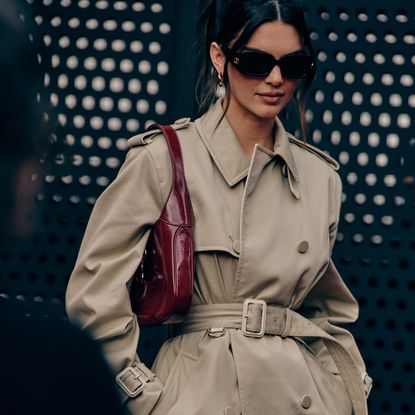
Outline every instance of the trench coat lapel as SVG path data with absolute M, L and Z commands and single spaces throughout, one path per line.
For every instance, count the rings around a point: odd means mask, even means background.
M 223 116 L 223 110 L 221 105 L 222 99 L 218 99 L 204 115 L 195 121 L 196 127 L 201 137 L 215 164 L 228 185 L 232 187 L 245 178 L 248 174 L 250 166 L 250 162 L 238 140 L 234 131 L 228 121 L 226 116 Z M 287 133 L 278 117 L 276 117 L 276 124 L 273 151 L 267 149 L 260 145 L 256 145 L 256 151 L 259 150 L 268 155 L 271 160 L 281 156 L 287 167 L 287 172 L 286 176 L 290 186 L 291 191 L 296 198 L 300 198 L 298 183 L 299 179 L 298 171 L 294 157 L 291 151 Z

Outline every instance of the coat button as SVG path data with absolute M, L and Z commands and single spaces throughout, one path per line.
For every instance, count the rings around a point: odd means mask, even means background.
M 226 407 L 228 408 L 225 408 L 224 413 L 224 415 L 235 415 L 235 411 L 230 407 Z
M 241 241 L 237 240 L 233 242 L 233 247 L 234 251 L 238 254 L 240 254 L 240 242 Z
M 310 396 L 306 395 L 304 396 L 303 396 L 301 400 L 301 404 L 304 409 L 306 409 L 310 408 L 312 401 Z
M 304 254 L 303 253 L 307 252 L 308 248 L 309 248 L 309 244 L 308 242 L 304 240 L 305 241 L 303 241 L 299 244 L 297 249 L 299 253 L 300 253 Z

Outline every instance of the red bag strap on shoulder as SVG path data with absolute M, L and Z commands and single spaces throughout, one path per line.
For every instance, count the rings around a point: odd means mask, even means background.
M 167 143 L 172 165 L 172 185 L 171 190 L 160 216 L 160 219 L 168 221 L 173 224 L 193 226 L 193 216 L 190 198 L 185 178 L 181 147 L 176 131 L 169 125 L 152 124 L 145 130 L 147 131 L 159 129 L 163 132 Z M 174 206 L 174 209 L 169 209 L 170 206 Z

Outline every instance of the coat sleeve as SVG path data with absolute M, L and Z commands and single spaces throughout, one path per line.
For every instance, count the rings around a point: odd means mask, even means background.
M 330 259 L 328 267 L 322 276 L 312 288 L 307 295 L 298 311 L 328 333 L 335 337 L 348 351 L 353 358 L 362 375 L 362 380 L 366 395 L 368 398 L 372 385 L 372 380 L 366 372 L 365 364 L 352 334 L 347 330 L 339 326 L 339 324 L 353 323 L 357 320 L 359 312 L 358 303 L 342 279 L 332 259 Z M 341 204 L 342 185 L 340 177 L 336 172 L 336 184 L 333 199 L 336 212 L 336 220 L 330 227 L 329 233 L 330 241 L 330 256 L 332 253 L 337 233 L 339 221 Z M 325 367 L 335 374 L 339 373 L 335 363 L 327 349 L 321 340 L 315 340 L 308 344 Z
M 69 280 L 66 295 L 66 307 L 69 318 L 91 333 L 100 343 L 107 361 L 116 375 L 129 366 L 138 367 L 141 363 L 136 351 L 139 337 L 139 329 L 135 315 L 132 311 L 129 296 L 129 287 L 130 281 L 141 260 L 151 228 L 159 217 L 162 207 L 162 200 L 157 170 L 149 150 L 145 147 L 138 147 L 130 150 L 116 178 L 97 200 L 88 223 L 73 272 Z M 164 387 L 156 377 L 151 377 L 142 393 L 129 401 L 127 405 L 132 413 L 144 415 L 150 413 Z

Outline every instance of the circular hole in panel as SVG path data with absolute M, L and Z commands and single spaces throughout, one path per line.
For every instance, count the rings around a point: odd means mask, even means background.
M 390 44 L 393 44 L 397 42 L 397 39 L 395 35 L 391 33 L 389 33 L 385 35 L 385 41 Z
M 373 201 L 375 205 L 380 206 L 385 204 L 386 200 L 385 196 L 380 194 L 378 194 L 373 197 Z
M 47 87 L 50 85 L 50 75 L 47 73 L 44 74 L 44 79 L 43 84 L 46 88 Z
M 346 72 L 344 75 L 344 80 L 347 84 L 351 84 L 354 83 L 355 79 L 355 78 L 354 74 L 350 72 Z
M 81 115 L 77 115 L 73 117 L 73 123 L 76 128 L 80 129 L 84 127 L 85 125 L 85 118 Z
M 336 104 L 340 104 L 339 105 L 343 103 L 344 99 L 343 93 L 339 91 L 336 91 L 333 96 L 333 100 Z
M 51 36 L 47 35 L 46 35 L 44 36 L 43 37 L 43 42 L 45 45 L 46 46 L 50 46 L 50 45 L 52 41 L 52 40 Z
M 364 238 L 362 234 L 355 234 L 354 236 L 353 234 L 352 240 L 354 243 L 359 244 L 363 242 Z
M 163 8 L 162 4 L 158 3 L 153 3 L 151 6 L 151 11 L 154 13 L 158 13 L 162 12 Z
M 155 80 L 151 80 L 147 82 L 147 93 L 151 95 L 154 95 L 158 93 L 159 91 L 159 85 L 157 81 Z
M 110 180 L 106 177 L 104 176 L 100 176 L 102 177 L 98 177 L 96 180 L 97 185 L 102 186 L 100 187 L 105 187 L 109 184 Z
M 377 182 L 377 176 L 375 174 L 371 173 L 369 174 L 367 174 L 365 178 L 366 184 L 370 186 L 374 186 Z
M 325 52 L 322 51 L 318 52 L 318 53 L 317 57 L 320 62 L 325 62 L 327 59 L 327 54 Z
M 339 63 L 343 63 L 346 62 L 347 58 L 345 53 L 343 52 L 337 52 L 336 55 L 336 59 Z
M 407 74 L 403 74 L 400 79 L 400 84 L 406 87 L 408 87 L 413 86 L 414 82 L 413 77 L 411 75 Z
M 73 109 L 77 104 L 77 100 L 75 95 L 70 94 L 65 97 L 65 104 L 69 109 Z
M 392 216 L 388 215 L 384 216 L 382 216 L 381 221 L 385 226 L 389 226 L 393 225 L 394 221 L 394 218 Z
M 78 38 L 76 42 L 76 47 L 81 50 L 82 50 L 86 49 L 89 45 L 89 42 L 87 38 L 85 37 L 80 37 L 82 38 Z
M 400 12 L 398 11 L 395 17 L 396 20 L 400 23 L 406 23 L 408 22 L 408 18 L 404 11 Z
M 151 69 L 151 63 L 147 60 L 143 60 L 139 62 L 139 64 L 138 69 L 140 73 L 145 74 L 146 74 L 150 73 Z
M 368 112 L 362 112 L 360 115 L 360 123 L 361 125 L 366 127 L 370 125 L 372 121 L 372 118 L 370 113 Z
M 59 104 L 59 98 L 57 94 L 53 93 L 50 96 L 50 102 L 54 108 L 55 107 Z
M 405 57 L 403 55 L 399 54 L 394 54 L 392 58 L 393 63 L 397 65 L 401 65 L 405 64 Z
M 331 83 L 333 83 L 334 82 L 336 78 L 334 72 L 330 71 L 327 71 L 326 76 L 325 74 L 325 78 L 326 82 Z
M 101 164 L 101 158 L 97 156 L 90 156 L 88 160 L 89 165 L 93 167 L 99 167 Z
M 102 149 L 106 150 L 112 147 L 112 142 L 110 138 L 106 137 L 100 137 L 98 140 L 98 146 Z
M 64 141 L 66 145 L 72 146 L 75 145 L 76 141 L 74 136 L 71 134 L 67 134 L 65 137 L 65 141 Z
M 132 21 L 124 21 L 121 26 L 123 31 L 126 32 L 131 32 L 135 30 L 136 26 L 134 22 Z
M 314 101 L 315 99 L 316 103 L 320 103 L 324 102 L 325 96 L 324 97 L 324 92 L 320 90 L 318 90 L 315 92 Z
M 101 67 L 104 71 L 109 72 L 114 71 L 116 66 L 115 60 L 111 58 L 104 58 L 101 63 Z
M 131 93 L 135 94 L 140 92 L 141 90 L 141 82 L 137 79 L 130 79 L 128 83 L 128 91 Z
M 355 221 L 355 217 L 353 213 L 348 213 L 344 215 L 344 220 L 348 223 L 353 223 Z
M 73 17 L 68 20 L 68 26 L 73 29 L 75 29 L 79 27 L 80 26 L 80 22 L 79 18 Z
M 410 95 L 408 98 L 408 105 L 411 107 L 415 108 L 415 95 Z
M 381 113 L 378 118 L 378 122 L 381 127 L 385 128 L 390 126 L 391 124 L 391 118 L 389 114 L 387 113 Z
M 403 38 L 404 42 L 408 44 L 413 45 L 415 44 L 415 35 L 413 34 L 405 34 Z
M 372 105 L 377 106 L 378 106 L 382 105 L 383 101 L 382 95 L 378 93 L 373 93 L 370 100 Z
M 93 44 L 94 49 L 98 50 L 99 51 L 105 50 L 107 47 L 107 43 L 106 39 L 102 38 L 99 38 L 95 40 Z
M 128 7 L 125 1 L 117 1 L 113 4 L 113 8 L 118 11 L 122 11 L 126 9 Z
M 120 138 L 116 140 L 116 145 L 117 149 L 123 151 L 128 149 L 128 144 L 127 139 L 123 138 Z
M 350 133 L 349 138 L 349 143 L 353 146 L 358 146 L 360 143 L 360 134 L 358 132 L 354 131 Z
M 363 95 L 359 92 L 354 92 L 352 96 L 352 103 L 355 105 L 361 105 L 363 101 Z
M 130 43 L 130 50 L 134 53 L 140 53 L 143 49 L 143 43 L 140 41 L 134 41 Z
M 62 22 L 61 18 L 58 16 L 56 16 L 51 19 L 50 24 L 54 27 L 58 27 Z
M 160 53 L 161 49 L 161 47 L 159 43 L 157 42 L 151 42 L 148 47 L 149 52 L 153 54 L 156 54 Z
M 79 6 L 77 7 L 84 8 L 88 8 L 90 5 L 90 1 L 88 0 L 78 0 L 77 5 Z
M 341 123 L 344 125 L 350 125 L 352 122 L 352 115 L 350 111 L 343 111 L 341 117 Z
M 377 20 L 379 20 L 381 22 L 386 22 L 388 21 L 388 17 L 386 13 L 382 11 L 378 11 L 376 15 Z
M 117 77 L 113 77 L 115 78 L 111 78 L 109 83 L 109 87 L 112 92 L 117 93 L 122 92 L 124 88 L 124 82 L 121 78 Z
M 132 107 L 132 104 L 130 100 L 126 98 L 122 98 L 118 100 L 118 107 L 119 111 L 125 113 L 130 111 Z
M 126 123 L 126 127 L 129 132 L 133 133 L 137 133 L 140 127 L 140 126 L 139 122 L 135 119 L 128 119 Z
M 67 48 L 70 44 L 70 38 L 67 36 L 62 36 L 61 38 L 60 36 L 58 43 L 61 48 Z
M 350 172 L 347 176 L 347 180 L 350 185 L 354 185 L 358 181 L 358 177 L 356 173 L 352 172 Z
M 86 186 L 90 185 L 91 181 L 91 177 L 86 175 L 79 177 L 79 183 L 84 186 Z
M 94 142 L 92 137 L 87 135 L 88 136 L 85 136 L 81 137 L 81 145 L 86 148 L 90 148 L 92 147 Z
M 81 90 L 85 89 L 88 83 L 86 77 L 82 75 L 78 75 L 74 80 L 74 84 L 76 89 Z
M 95 116 L 90 119 L 90 125 L 92 129 L 99 130 L 103 128 L 104 122 L 102 118 L 103 117 Z
M 136 105 L 137 110 L 140 114 L 144 114 L 148 112 L 149 110 L 149 104 L 147 100 L 141 99 L 137 101 L 137 107 Z
M 312 122 L 314 118 L 314 114 L 312 110 L 310 109 L 309 108 L 306 112 L 306 118 L 307 122 L 311 123 Z
M 373 133 L 369 133 L 368 138 L 368 142 L 369 146 L 373 147 L 377 147 L 378 146 L 380 141 L 380 137 L 378 133 L 377 133 L 371 132 Z
M 331 136 L 331 141 L 333 145 L 337 145 L 340 144 L 341 140 L 341 133 L 337 130 L 335 130 L 331 133 L 330 138 Z
M 366 61 L 366 56 L 361 52 L 357 52 L 359 53 L 356 53 L 354 58 L 357 63 L 362 64 Z
M 88 57 L 83 61 L 85 69 L 90 70 L 95 70 L 97 66 L 97 62 L 95 58 L 93 57 Z
M 344 21 L 348 21 L 349 19 L 349 15 L 346 10 L 338 10 L 338 16 L 340 20 Z
M 373 74 L 369 73 L 364 73 L 362 79 L 363 83 L 367 85 L 372 85 L 374 82 L 374 78 Z
M 349 154 L 347 152 L 343 151 L 339 153 L 339 160 L 341 164 L 346 165 L 349 161 Z
M 160 23 L 159 30 L 161 34 L 168 34 L 170 32 L 171 28 L 169 24 L 167 23 L 162 23 L 161 25 Z
M 141 22 L 140 28 L 141 32 L 145 33 L 149 33 L 153 31 L 153 27 L 152 23 L 148 22 L 143 22 L 142 24 Z
M 368 32 L 365 37 L 366 41 L 369 43 L 375 43 L 377 40 L 377 36 L 372 32 Z
M 397 123 L 400 128 L 409 128 L 411 125 L 411 117 L 407 114 L 399 114 L 397 119 Z
M 321 131 L 316 129 L 317 130 L 314 130 L 312 134 L 312 138 L 313 142 L 318 144 L 319 142 L 320 144 L 322 136 Z
M 120 160 L 118 158 L 112 157 L 108 157 L 106 161 L 106 165 L 110 168 L 111 168 L 115 169 L 119 167 L 120 163 Z
M 85 24 L 86 27 L 91 30 L 94 30 L 98 28 L 99 24 L 97 19 L 91 18 L 92 19 L 88 19 Z
M 324 123 L 327 124 L 327 125 L 332 123 L 333 117 L 332 112 L 329 110 L 325 110 L 322 118 Z
M 134 2 L 133 6 L 132 4 L 132 9 L 139 12 L 144 10 L 145 8 L 145 6 L 143 2 Z
M 386 167 L 388 164 L 388 157 L 386 154 L 382 153 L 376 155 L 376 165 L 380 167 Z
M 128 59 L 122 59 L 120 63 L 120 70 L 124 73 L 128 73 L 133 71 L 134 69 L 134 65 L 132 60 Z
M 387 146 L 390 148 L 395 148 L 399 147 L 399 142 L 400 140 L 398 135 L 393 133 L 387 135 L 386 140 Z
M 383 74 L 381 80 L 382 84 L 386 86 L 390 86 L 393 85 L 394 81 L 394 79 L 392 75 L 390 74 Z
M 372 244 L 377 245 L 381 245 L 383 241 L 383 237 L 380 235 L 372 235 L 371 240 Z
M 104 97 L 100 99 L 99 105 L 102 111 L 110 111 L 113 109 L 114 105 L 113 99 L 109 97 Z
M 117 29 L 117 21 L 112 19 L 108 19 L 110 20 L 105 20 L 102 25 L 104 29 L 108 31 L 112 31 L 116 29 Z
M 160 61 L 157 65 L 157 70 L 158 74 L 162 75 L 166 75 L 169 71 L 169 67 L 166 61 Z
M 95 98 L 91 96 L 85 96 L 82 101 L 82 105 L 84 109 L 89 110 L 93 110 L 95 107 Z
M 348 41 L 353 43 L 357 41 L 358 37 L 357 36 L 354 32 L 348 32 L 346 36 L 346 37 Z
M 334 41 L 333 42 L 338 40 L 338 36 L 336 32 L 332 31 L 329 31 L 327 36 L 330 41 Z
M 402 97 L 398 94 L 391 94 L 389 98 L 389 104 L 394 107 L 400 107 L 402 104 Z
M 357 163 L 361 166 L 366 166 L 368 164 L 369 160 L 368 154 L 363 152 L 357 155 Z
M 155 112 L 159 115 L 163 115 L 166 113 L 167 109 L 167 105 L 165 101 L 160 100 L 155 103 Z
M 106 85 L 105 80 L 103 77 L 99 76 L 98 77 L 94 77 L 92 80 L 92 88 L 96 91 L 101 91 L 105 89 Z
M 362 219 L 365 224 L 370 225 L 374 223 L 374 216 L 371 214 L 365 214 L 362 218 Z
M 57 55 L 52 55 L 51 60 L 52 67 L 55 68 L 59 66 L 60 62 L 60 57 Z
M 120 39 L 116 39 L 112 41 L 111 45 L 111 49 L 115 52 L 121 52 L 125 50 L 126 46 L 125 41 Z
M 375 53 L 373 57 L 373 61 L 377 64 L 384 64 L 385 62 L 385 58 L 383 54 L 381 53 Z
M 365 203 L 366 201 L 366 195 L 362 193 L 358 193 L 355 195 L 355 199 L 356 203 L 360 205 Z
M 121 119 L 114 117 L 113 117 L 109 119 L 107 123 L 108 127 L 111 131 L 119 131 L 122 127 L 122 123 Z

